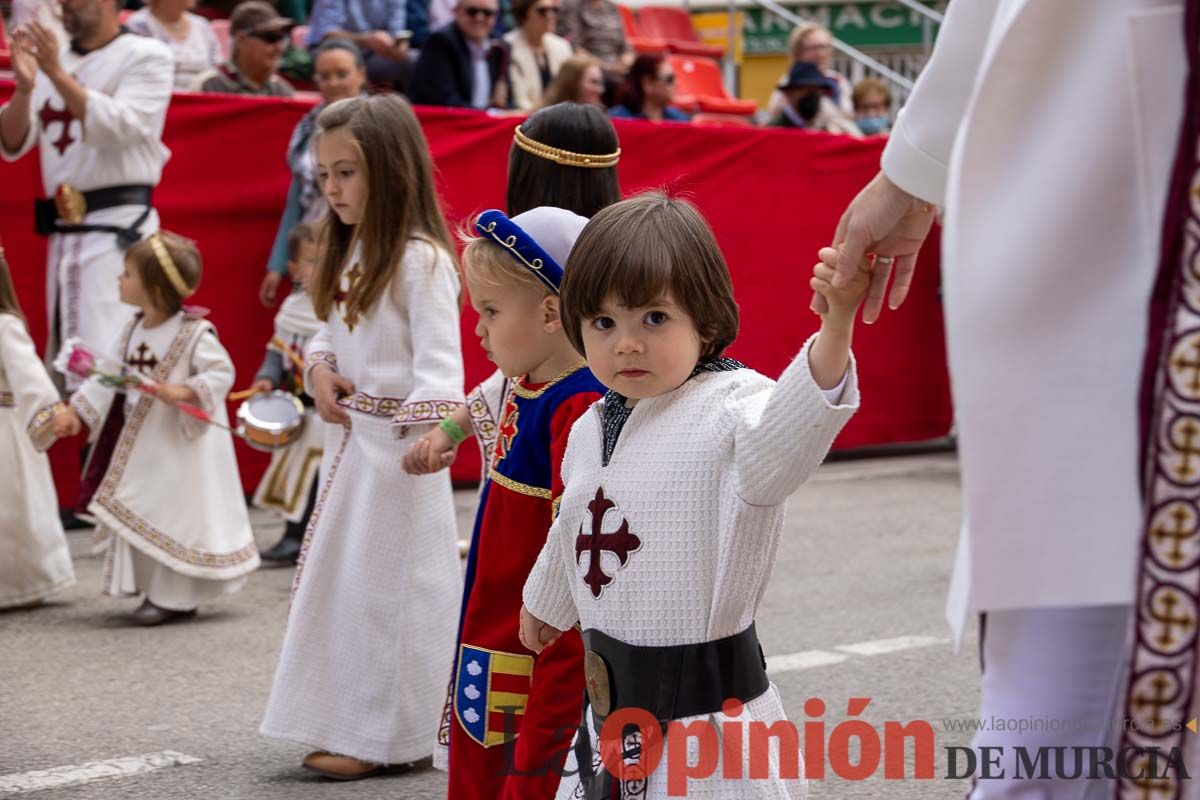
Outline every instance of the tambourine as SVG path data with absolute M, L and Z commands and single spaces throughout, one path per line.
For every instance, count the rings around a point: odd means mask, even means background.
M 255 395 L 242 403 L 237 412 L 238 433 L 248 445 L 257 450 L 268 452 L 284 448 L 298 440 L 303 433 L 305 422 L 305 408 L 295 395 L 282 391 L 276 390 Z

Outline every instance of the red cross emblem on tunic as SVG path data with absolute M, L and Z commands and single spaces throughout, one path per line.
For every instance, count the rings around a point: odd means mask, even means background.
M 345 276 L 341 278 L 333 297 L 334 303 L 340 316 L 346 321 L 346 308 L 349 297 L 358 281 L 363 275 L 360 264 L 356 262 Z M 352 330 L 354 326 L 347 321 L 348 327 Z
M 493 465 L 498 465 L 506 456 L 518 431 L 518 423 L 519 409 L 511 393 L 506 402 L 501 419 L 501 423 L 497 431 Z
M 616 531 L 608 533 L 603 532 L 604 519 L 608 511 L 617 509 L 616 504 L 605 497 L 603 487 L 599 487 L 587 507 L 591 517 L 591 532 L 586 534 L 581 524 L 575 546 L 577 565 L 585 552 L 589 555 L 589 563 L 583 579 L 590 589 L 594 597 L 599 598 L 605 587 L 612 583 L 615 576 L 604 572 L 601 562 L 602 552 L 610 552 L 618 558 L 619 568 L 625 567 L 631 554 L 641 548 L 640 538 L 629 532 L 628 521 L 622 518 Z
M 65 107 L 61 110 L 53 109 L 48 98 L 44 103 L 39 113 L 39 118 L 42 129 L 48 133 L 50 124 L 57 122 L 61 125 L 61 132 L 58 140 L 51 144 L 58 150 L 60 156 L 64 155 L 66 150 L 76 141 L 70 134 L 71 123 L 76 119 L 69 109 Z

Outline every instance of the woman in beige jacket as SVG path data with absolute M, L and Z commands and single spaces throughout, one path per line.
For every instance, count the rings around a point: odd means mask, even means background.
M 522 110 L 531 111 L 539 107 L 544 92 L 565 60 L 571 56 L 573 51 L 569 42 L 553 32 L 558 20 L 560 0 L 514 0 L 513 13 L 518 27 L 504 36 L 511 49 L 509 73 L 513 107 Z

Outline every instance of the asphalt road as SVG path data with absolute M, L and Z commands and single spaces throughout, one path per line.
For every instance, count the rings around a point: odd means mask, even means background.
M 245 590 L 205 609 L 194 622 L 148 630 L 131 627 L 124 618 L 137 602 L 100 596 L 101 564 L 84 533 L 72 533 L 71 541 L 79 583 L 55 602 L 36 609 L 0 613 L 0 796 L 10 792 L 18 774 L 27 786 L 49 781 L 30 772 L 173 750 L 195 761 L 127 776 L 20 793 L 32 800 L 210 798 L 377 798 L 422 800 L 444 796 L 444 776 L 430 767 L 353 784 L 336 784 L 309 775 L 298 765 L 307 748 L 257 735 L 283 633 L 292 571 L 267 569 L 254 574 Z M 793 498 L 774 576 L 758 616 L 758 630 L 790 717 L 797 725 L 823 723 L 825 739 L 845 718 L 849 698 L 871 699 L 859 716 L 881 730 L 885 721 L 929 720 L 935 732 L 937 761 L 934 780 L 913 780 L 911 746 L 905 780 L 885 780 L 882 768 L 871 779 L 850 781 L 831 775 L 809 784 L 811 798 L 962 798 L 964 783 L 944 778 L 943 747 L 967 744 L 969 734 L 943 730 L 943 719 L 970 719 L 976 707 L 978 671 L 973 637 L 958 656 L 952 652 L 942 610 L 961 513 L 957 464 L 953 455 L 941 454 L 844 462 L 827 465 Z M 460 530 L 466 535 L 474 510 L 474 492 L 458 492 Z M 270 545 L 281 527 L 262 514 L 254 518 L 260 543 Z M 805 716 L 805 700 L 819 697 L 827 709 L 820 717 Z

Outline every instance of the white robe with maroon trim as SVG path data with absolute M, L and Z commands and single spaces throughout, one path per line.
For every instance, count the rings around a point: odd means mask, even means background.
M 573 425 L 561 470 L 565 486 L 559 514 L 523 590 L 524 604 L 534 616 L 563 631 L 578 622 L 634 646 L 670 646 L 714 641 L 741 633 L 752 623 L 770 577 L 783 528 L 787 500 L 818 467 L 841 428 L 858 408 L 859 395 L 853 362 L 842 385 L 824 393 L 813 379 L 808 364 L 809 341 L 776 383 L 750 369 L 699 374 L 671 392 L 638 401 L 621 432 L 608 465 L 603 464 L 602 401 Z M 720 766 L 711 778 L 689 782 L 688 798 L 802 799 L 806 781 L 781 772 L 779 754 L 772 748 L 767 779 L 725 780 Z M 748 701 L 738 718 L 714 712 L 715 723 L 760 721 L 769 725 L 786 719 L 779 691 L 772 683 L 764 693 Z M 660 766 L 644 785 L 625 782 L 623 798 L 667 798 L 666 767 Z M 620 552 L 602 546 L 595 565 L 585 536 L 617 534 L 623 524 L 637 541 L 623 541 Z M 557 796 L 561 800 L 580 797 L 575 751 L 571 749 Z M 590 731 L 594 761 L 600 757 L 594 730 Z M 688 763 L 698 762 L 693 740 Z M 798 773 L 803 774 L 803 760 L 797 751 Z M 742 775 L 752 774 L 744 757 Z M 681 719 L 684 725 L 704 717 Z
M 36 602 L 76 582 L 68 548 L 59 517 L 57 496 L 48 458 L 42 453 L 53 441 L 51 426 L 56 409 L 60 406 L 59 395 L 37 355 L 23 320 L 11 314 L 0 312 L 0 451 L 7 455 L 0 461 L 0 609 Z
M 300 554 L 288 626 L 261 733 L 376 763 L 406 763 L 431 755 L 446 687 L 446 664 L 453 652 L 462 586 L 453 499 L 448 471 L 422 476 L 407 476 L 399 466 L 406 447 L 464 402 L 458 302 L 459 280 L 451 255 L 413 238 L 385 293 L 350 328 L 337 304 L 308 347 L 306 381 L 316 365 L 327 365 L 354 383 L 355 395 L 340 399 L 350 416 L 349 426 L 327 425 L 319 495 Z M 355 251 L 343 273 L 341 289 L 348 292 L 359 254 Z
M 246 575 L 258 567 L 259 559 L 243 497 L 231 435 L 137 390 L 119 395 L 93 378 L 86 381 L 69 401 L 86 425 L 94 442 L 114 401 L 125 403 L 125 422 L 104 476 L 87 510 L 97 521 L 97 540 L 108 543 L 104 589 L 114 595 L 143 593 L 161 607 L 184 611 L 242 586 Z M 218 422 L 228 424 L 224 400 L 234 379 L 234 368 L 211 323 L 180 312 L 162 324 L 146 330 L 140 315 L 129 323 L 114 353 L 156 381 L 186 385 L 198 396 L 196 404 Z
M 99 49 L 81 55 L 66 46 L 61 53 L 62 66 L 88 91 L 85 120 L 70 117 L 60 93 L 41 71 L 37 76 L 31 103 L 29 133 L 15 152 L 0 146 L 0 157 L 11 162 L 38 146 L 45 196 L 53 197 L 58 186 L 66 183 L 82 191 L 125 185 L 157 185 L 170 153 L 161 140 L 173 79 L 173 59 L 169 49 L 157 40 L 126 33 Z M 73 335 L 96 347 L 115 340 L 133 308 L 119 301 L 116 279 L 123 269 L 123 252 L 112 232 L 51 235 L 47 263 L 47 308 L 51 329 L 49 352 Z M 138 220 L 145 206 L 120 206 L 87 213 L 83 224 L 127 226 Z M 158 214 L 152 210 L 140 228 L 143 238 L 158 230 Z M 74 388 L 79 381 L 68 375 L 67 385 Z

